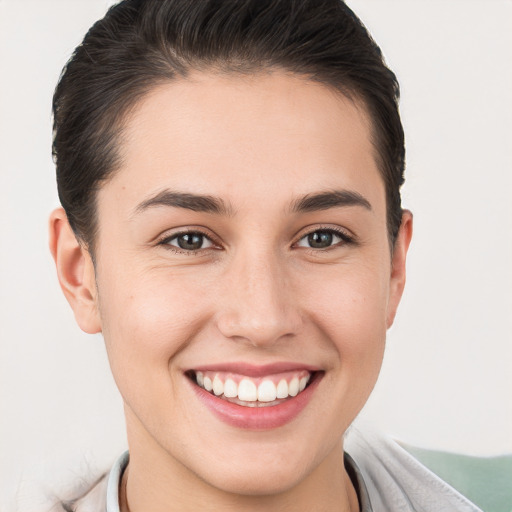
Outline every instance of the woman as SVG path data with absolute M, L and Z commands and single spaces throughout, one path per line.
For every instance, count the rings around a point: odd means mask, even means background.
M 359 440 L 353 458 L 344 451 L 344 434 L 365 403 L 379 374 L 387 330 L 392 323 L 404 288 L 406 255 L 412 233 L 412 215 L 401 208 L 400 196 L 404 167 L 403 132 L 398 112 L 398 85 L 374 42 L 348 7 L 337 0 L 240 1 L 124 0 L 91 28 L 65 69 L 54 96 L 54 151 L 61 204 L 50 220 L 50 242 L 61 286 L 83 331 L 103 334 L 112 371 L 124 402 L 129 451 L 93 489 L 67 507 L 78 510 L 138 511 L 199 510 L 479 510 L 419 464 L 395 445 Z

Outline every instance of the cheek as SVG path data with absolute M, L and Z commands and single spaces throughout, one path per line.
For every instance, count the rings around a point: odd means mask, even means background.
M 369 263 L 367 264 L 335 268 L 324 276 L 312 276 L 312 282 L 306 285 L 311 304 L 318 304 L 313 310 L 324 319 L 322 323 L 345 332 L 351 340 L 355 340 L 372 331 L 379 332 L 386 329 L 386 315 L 389 290 L 389 277 L 382 265 Z M 324 283 L 320 287 L 319 283 Z
M 102 316 L 103 326 L 112 342 L 133 343 L 141 346 L 142 350 L 158 353 L 169 350 L 169 343 L 174 340 L 177 350 L 189 331 L 193 331 L 195 320 L 199 319 L 199 311 L 204 308 L 201 300 L 204 295 L 197 292 L 199 284 L 193 279 L 184 280 L 178 273 L 172 273 L 163 269 L 151 269 L 146 271 L 121 274 L 114 271 L 109 273 L 108 278 L 99 280 L 100 309 Z
M 197 285 L 190 281 L 183 283 L 181 279 L 166 272 L 125 273 L 121 275 L 115 271 L 109 272 L 108 279 L 98 279 L 98 285 L 103 332 L 107 350 L 114 377 L 123 396 L 129 402 L 129 394 L 140 393 L 142 388 L 166 389 L 172 394 L 174 387 L 173 376 L 169 371 L 169 363 L 193 338 L 205 316 L 204 294 L 197 294 Z
M 315 317 L 314 322 L 324 331 L 325 337 L 335 346 L 338 359 L 336 363 L 343 367 L 346 374 L 350 374 L 353 383 L 373 375 L 377 376 L 382 360 L 385 343 L 387 307 L 389 288 L 389 276 L 384 265 L 371 261 L 368 265 L 347 267 L 338 269 L 322 280 L 326 284 L 321 288 L 310 283 L 308 297 L 309 309 Z

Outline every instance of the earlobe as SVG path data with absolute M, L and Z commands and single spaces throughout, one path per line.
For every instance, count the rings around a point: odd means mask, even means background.
M 101 324 L 97 300 L 97 295 L 93 262 L 87 249 L 80 244 L 70 226 L 65 212 L 62 208 L 58 208 L 52 212 L 49 221 L 49 240 L 50 250 L 55 262 L 60 285 L 65 296 L 74 312 L 75 318 L 80 328 L 85 332 L 92 334 L 101 332 Z
M 411 211 L 403 210 L 402 219 L 397 239 L 394 247 L 392 259 L 387 317 L 387 328 L 391 327 L 393 323 L 400 300 L 404 289 L 406 278 L 406 263 L 407 253 L 412 236 L 413 228 L 413 217 Z

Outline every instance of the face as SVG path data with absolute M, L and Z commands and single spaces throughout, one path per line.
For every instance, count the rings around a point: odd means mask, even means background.
M 247 494 L 276 493 L 340 464 L 341 437 L 368 398 L 381 366 L 386 330 L 393 318 L 403 286 L 403 250 L 397 249 L 393 261 L 387 236 L 385 191 L 375 160 L 368 119 L 364 109 L 322 85 L 278 71 L 249 77 L 194 73 L 189 79 L 159 86 L 147 95 L 126 122 L 121 148 L 123 162 L 119 171 L 98 192 L 99 231 L 96 247 L 96 307 L 113 373 L 124 400 L 132 460 L 147 469 L 171 467 L 218 489 Z

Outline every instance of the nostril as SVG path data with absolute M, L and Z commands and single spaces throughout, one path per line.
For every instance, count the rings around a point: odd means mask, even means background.
M 230 317 L 226 314 L 217 322 L 218 329 L 224 337 L 239 342 L 245 342 L 255 346 L 268 346 L 295 336 L 299 333 L 301 321 L 291 317 L 294 315 L 279 314 L 278 318 L 272 319 L 273 313 L 268 312 L 265 319 L 256 318 L 248 316 L 234 315 Z

